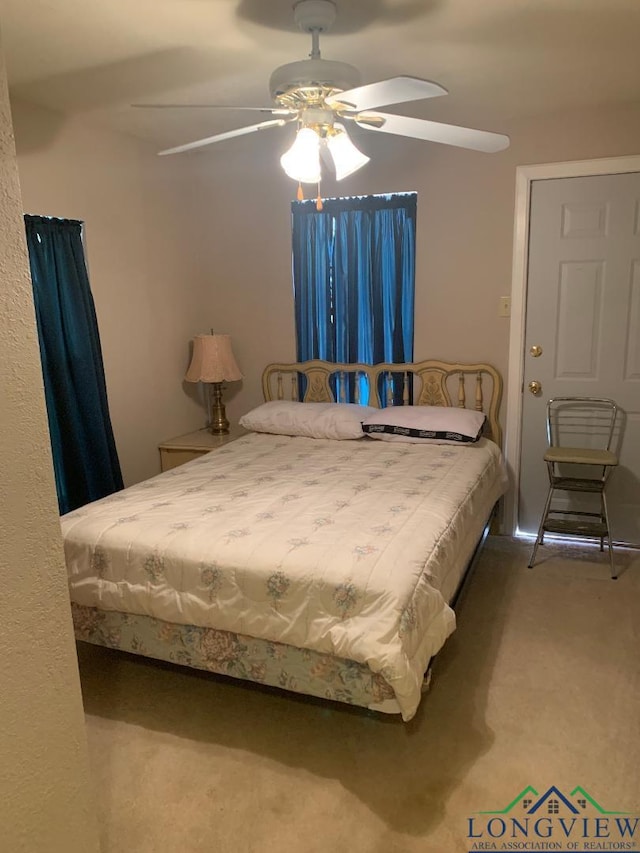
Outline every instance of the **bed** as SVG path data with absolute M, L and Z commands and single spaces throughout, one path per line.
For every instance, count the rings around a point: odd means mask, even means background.
M 429 664 L 455 628 L 454 601 L 506 483 L 498 418 L 502 380 L 491 365 L 427 361 L 398 365 L 341 365 L 313 362 L 268 365 L 263 374 L 264 404 L 244 416 L 248 434 L 209 454 L 74 511 L 61 518 L 75 633 L 78 640 L 411 719 L 420 703 Z M 423 418 L 434 415 L 446 418 L 447 430 L 425 430 Z M 454 416 L 474 419 L 469 436 L 451 420 Z

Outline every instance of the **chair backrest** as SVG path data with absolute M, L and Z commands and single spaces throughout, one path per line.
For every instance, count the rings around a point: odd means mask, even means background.
M 547 439 L 550 447 L 567 447 L 611 450 L 617 415 L 617 405 L 613 400 L 606 398 L 580 397 L 556 397 L 547 402 Z

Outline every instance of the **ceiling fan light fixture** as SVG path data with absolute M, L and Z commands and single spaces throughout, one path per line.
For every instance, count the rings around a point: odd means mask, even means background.
M 336 177 L 338 181 L 352 174 L 367 164 L 371 159 L 361 152 L 353 143 L 343 126 L 335 123 L 334 129 L 338 131 L 327 136 L 326 143 L 334 163 Z
M 289 177 L 301 183 L 319 183 L 321 176 L 320 153 L 320 138 L 314 130 L 308 127 L 302 127 L 297 133 L 293 144 L 280 158 L 281 167 Z

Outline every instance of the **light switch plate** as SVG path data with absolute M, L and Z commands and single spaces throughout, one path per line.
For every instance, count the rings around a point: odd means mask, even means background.
M 499 304 L 498 317 L 510 317 L 511 301 L 510 296 L 502 296 L 499 300 Z

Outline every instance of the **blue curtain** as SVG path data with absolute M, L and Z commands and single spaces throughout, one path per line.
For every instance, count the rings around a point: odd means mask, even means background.
M 330 361 L 352 363 L 409 362 L 413 360 L 413 337 L 416 221 L 417 194 L 408 193 L 324 200 L 322 211 L 317 211 L 315 200 L 292 203 L 293 274 L 298 361 L 317 358 Z M 394 383 L 393 394 L 394 402 L 401 402 L 401 376 Z M 353 384 L 350 390 L 353 399 Z
M 55 477 L 60 512 L 64 513 L 123 488 L 123 483 L 109 415 L 102 357 L 94 305 L 85 264 L 81 233 L 82 223 L 78 221 L 25 215 L 25 223 L 31 271 Z

